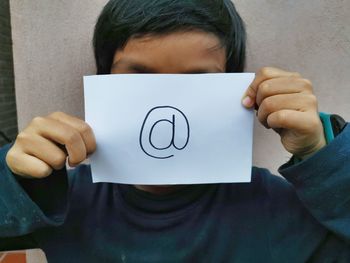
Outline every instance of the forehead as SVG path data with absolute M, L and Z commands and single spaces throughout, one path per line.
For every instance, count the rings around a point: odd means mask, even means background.
M 135 37 L 130 39 L 122 50 L 118 50 L 114 56 L 112 70 L 117 66 L 119 68 L 129 62 L 137 63 L 153 69 L 160 73 L 177 73 L 190 70 L 199 67 L 213 70 L 215 67 L 220 72 L 224 72 L 226 63 L 226 50 L 222 46 L 219 38 L 213 34 L 199 31 L 191 31 L 187 32 L 177 32 L 164 35 L 149 35 L 141 37 Z

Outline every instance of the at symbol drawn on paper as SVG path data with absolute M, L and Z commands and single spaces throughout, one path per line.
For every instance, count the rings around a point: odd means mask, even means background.
M 139 143 L 142 150 L 145 154 L 153 158 L 160 159 L 167 159 L 174 156 L 173 149 L 180 151 L 186 148 L 189 142 L 190 136 L 190 129 L 189 122 L 185 114 L 180 110 L 172 106 L 158 106 L 151 109 L 146 115 L 141 127 L 139 139 Z M 168 137 L 168 142 L 164 144 L 164 134 L 161 136 L 159 130 L 167 131 Z M 158 137 L 162 137 L 160 142 Z M 154 131 L 158 129 L 158 133 Z

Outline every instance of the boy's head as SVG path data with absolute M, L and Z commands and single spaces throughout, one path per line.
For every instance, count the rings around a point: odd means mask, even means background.
M 110 0 L 104 8 L 96 24 L 93 43 L 98 74 L 123 73 L 189 73 L 212 72 L 242 72 L 245 64 L 245 44 L 246 38 L 244 25 L 232 2 L 227 0 Z

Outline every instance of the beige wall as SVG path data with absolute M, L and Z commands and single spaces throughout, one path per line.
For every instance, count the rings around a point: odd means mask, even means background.
M 34 116 L 47 114 L 58 110 L 83 117 L 83 100 L 82 77 L 95 71 L 90 41 L 94 23 L 99 12 L 106 0 L 83 1 L 59 0 L 11 0 L 11 9 L 13 32 L 15 76 L 19 129 L 23 128 Z M 321 0 L 296 1 L 284 0 L 236 0 L 236 5 L 246 23 L 249 34 L 249 42 L 248 71 L 254 71 L 262 66 L 269 65 L 300 72 L 313 81 L 320 103 L 320 111 L 337 112 L 350 120 L 350 85 L 350 1 L 335 0 L 331 1 Z M 272 132 L 262 129 L 260 125 L 256 125 L 254 153 L 254 164 L 275 170 L 278 166 L 288 159 L 288 155 L 280 145 L 278 136 Z
M 298 71 L 313 82 L 315 92 L 319 100 L 319 107 L 320 111 L 340 114 L 349 121 L 350 117 L 350 7 L 350 1 L 334 0 L 310 0 L 306 1 L 274 0 L 236 0 L 236 5 L 246 23 L 249 37 L 248 42 L 248 60 L 247 71 L 254 71 L 260 67 L 267 65 L 279 67 L 293 71 Z M 255 165 L 270 168 L 273 172 L 281 164 L 288 159 L 289 155 L 279 143 L 279 136 L 257 124 L 255 131 L 254 160 Z
M 102 7 L 107 0 L 80 1 L 62 0 L 35 0 L 10 0 L 14 56 L 15 79 L 19 129 L 21 130 L 34 116 L 43 115 L 59 110 L 82 117 L 83 113 L 83 99 L 82 76 L 88 74 L 95 74 L 95 69 L 91 46 L 91 41 L 93 26 Z

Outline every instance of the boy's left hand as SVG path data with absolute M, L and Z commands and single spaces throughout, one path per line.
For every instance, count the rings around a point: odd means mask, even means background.
M 259 71 L 243 97 L 243 105 L 248 108 L 256 107 L 258 120 L 266 127 L 274 129 L 281 137 L 282 143 L 287 151 L 300 158 L 305 158 L 311 155 L 326 145 L 326 142 L 322 123 L 319 116 L 317 101 L 312 89 L 312 83 L 308 80 L 303 78 L 299 73 L 293 72 L 288 72 L 277 68 L 265 67 Z

